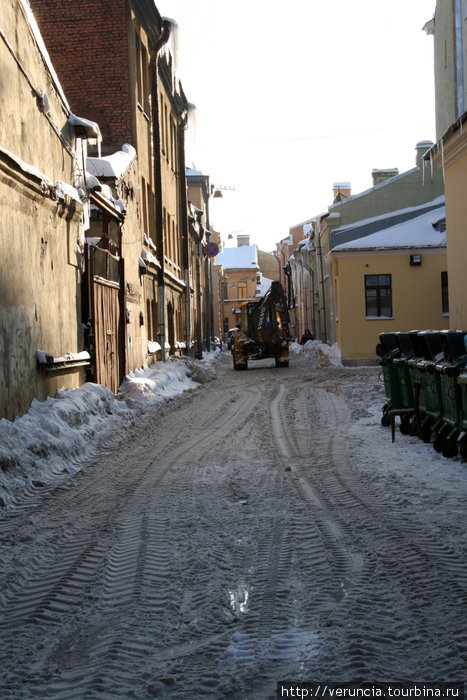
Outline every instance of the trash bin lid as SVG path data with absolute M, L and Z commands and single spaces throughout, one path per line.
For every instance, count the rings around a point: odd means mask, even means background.
M 444 357 L 447 362 L 454 363 L 467 354 L 467 350 L 464 339 L 467 335 L 464 331 L 456 330 L 444 330 L 440 332 L 440 336 Z
M 436 362 L 443 359 L 443 349 L 441 344 L 440 331 L 430 330 L 425 330 L 423 331 L 419 331 L 418 335 L 420 340 L 423 356 L 426 360 L 430 360 Z

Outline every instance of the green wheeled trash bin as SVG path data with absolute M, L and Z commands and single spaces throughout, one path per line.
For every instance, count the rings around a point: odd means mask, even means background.
M 443 351 L 443 360 L 435 364 L 435 371 L 439 376 L 442 404 L 442 424 L 438 431 L 437 440 L 442 453 L 446 457 L 455 457 L 458 453 L 458 447 L 457 442 L 462 430 L 463 417 L 462 408 L 462 394 L 459 379 L 460 371 L 467 365 L 467 351 L 464 344 L 465 333 L 463 331 L 448 330 L 440 332 L 441 343 Z
M 401 356 L 400 348 L 397 340 L 396 333 L 388 333 L 379 334 L 380 343 L 376 346 L 376 352 L 378 356 L 377 362 L 381 366 L 384 384 L 386 398 L 386 402 L 382 408 L 383 415 L 381 419 L 381 425 L 388 427 L 391 423 L 390 410 L 399 407 L 402 401 L 397 369 L 393 363 L 394 358 Z
M 428 330 L 417 333 L 423 358 L 416 364 L 422 375 L 422 380 L 419 398 L 419 413 L 421 423 L 434 439 L 433 444 L 436 451 L 441 452 L 442 446 L 442 440 L 438 438 L 438 434 L 443 424 L 442 417 L 442 398 L 439 372 L 435 372 L 435 364 L 443 360 L 443 353 L 439 331 Z
M 414 357 L 414 353 L 408 332 L 396 332 L 396 336 L 401 353 L 399 357 L 394 358 L 393 363 L 397 371 L 401 402 L 400 408 L 408 412 L 400 414 L 401 421 L 400 426 L 400 431 L 405 434 L 417 435 L 418 429 L 415 415 L 414 392 L 414 385 L 412 379 L 412 374 L 408 362 Z
M 467 459 L 467 367 L 459 371 L 458 381 L 461 397 L 461 432 L 458 439 L 458 443 L 461 455 L 463 459 Z

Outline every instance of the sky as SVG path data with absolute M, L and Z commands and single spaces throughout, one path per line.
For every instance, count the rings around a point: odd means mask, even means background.
M 196 105 L 187 134 L 187 165 L 201 170 L 215 186 L 226 187 L 221 198 L 211 199 L 211 222 L 228 246 L 235 243 L 237 233 L 249 233 L 252 241 L 265 250 L 273 250 L 276 243 L 287 236 L 290 227 L 325 212 L 332 201 L 333 182 L 351 182 L 353 195 L 372 187 L 371 171 L 376 168 L 398 168 L 400 173 L 415 166 L 415 146 L 418 141 L 435 140 L 433 38 L 423 31 L 424 24 L 434 16 L 435 0 L 352 0 L 169 0 L 155 0 L 161 14 L 177 21 L 178 28 L 174 40 L 178 75 L 189 103 Z

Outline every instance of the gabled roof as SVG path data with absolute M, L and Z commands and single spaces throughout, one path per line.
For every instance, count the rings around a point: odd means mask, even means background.
M 394 225 L 394 219 L 398 212 L 392 212 L 384 216 L 355 223 L 344 231 L 349 233 L 348 229 L 352 228 L 353 238 L 331 248 L 334 252 L 364 250 L 405 249 L 412 248 L 437 248 L 446 246 L 446 239 L 445 226 L 441 224 L 445 219 L 444 197 L 440 197 L 427 205 L 410 209 L 419 211 L 413 217 L 398 221 Z M 370 221 L 373 229 L 368 228 Z M 340 229 L 336 229 L 333 233 L 337 233 Z
M 331 248 L 336 249 L 356 241 L 357 239 L 361 239 L 411 220 L 430 213 L 436 217 L 439 209 L 444 209 L 444 195 L 442 195 L 429 202 L 419 205 L 389 212 L 381 215 L 360 220 L 349 225 L 336 228 L 331 231 Z

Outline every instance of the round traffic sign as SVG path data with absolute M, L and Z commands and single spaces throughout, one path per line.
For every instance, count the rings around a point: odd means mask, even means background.
M 207 257 L 215 257 L 219 253 L 219 249 L 218 245 L 214 242 L 210 241 L 212 242 L 207 243 L 204 248 L 204 252 Z

